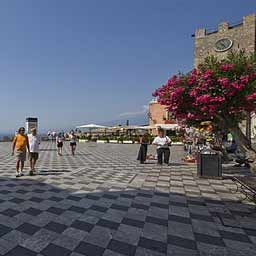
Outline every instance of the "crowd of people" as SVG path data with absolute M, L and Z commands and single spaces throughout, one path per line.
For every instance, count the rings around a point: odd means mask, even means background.
M 30 133 L 27 135 L 24 127 L 19 128 L 17 133 L 13 140 L 12 147 L 12 155 L 16 157 L 16 178 L 20 177 L 24 175 L 23 171 L 25 163 L 28 157 L 30 165 L 29 175 L 33 176 L 36 172 L 36 164 L 39 157 L 40 147 L 41 140 L 37 133 L 37 129 L 35 128 L 31 129 Z M 157 164 L 162 165 L 163 163 L 167 165 L 169 164 L 170 155 L 170 151 L 169 147 L 171 144 L 171 140 L 167 135 L 166 137 L 163 129 L 158 129 L 158 136 L 155 137 L 152 144 L 157 147 L 156 151 L 157 157 Z M 71 153 L 74 157 L 75 153 L 77 144 L 77 138 L 73 129 L 68 135 L 63 132 L 58 133 L 54 132 L 48 133 L 48 139 L 56 144 L 56 150 L 58 156 L 62 156 L 62 152 L 65 140 L 68 136 L 69 140 Z M 149 142 L 148 135 L 147 133 L 142 135 L 140 139 L 140 143 L 141 145 L 139 150 L 138 159 L 141 164 L 145 163 L 147 156 L 147 150 Z
M 222 131 L 217 134 L 213 132 L 213 128 L 211 122 L 203 122 L 200 129 L 191 127 L 186 127 L 184 134 L 184 147 L 186 154 L 185 160 L 190 161 L 191 159 L 196 162 L 197 157 L 199 152 L 204 148 L 213 150 L 221 154 L 222 158 L 222 162 L 230 163 L 231 162 L 235 162 L 235 166 L 239 167 L 243 166 L 245 167 L 249 167 L 249 161 L 246 157 L 245 153 L 240 150 L 237 144 L 230 131 Z
M 29 160 L 30 164 L 30 168 L 29 175 L 32 176 L 35 174 L 35 169 L 37 161 L 39 157 L 40 138 L 37 133 L 37 129 L 33 127 L 28 135 L 25 132 L 25 127 L 20 127 L 13 141 L 12 148 L 12 155 L 16 157 L 16 178 L 20 177 L 24 175 L 23 171 L 24 169 L 25 162 L 27 158 L 27 153 Z M 65 140 L 64 133 L 61 132 L 57 134 L 51 134 L 51 140 L 56 143 L 57 152 L 58 156 L 62 156 L 62 151 L 64 140 Z M 76 148 L 76 143 L 77 139 L 74 131 L 72 130 L 69 134 L 71 153 L 74 157 Z
M 192 156 L 193 152 L 197 152 L 208 143 L 212 149 L 217 150 L 223 153 L 224 149 L 227 154 L 235 155 L 238 166 L 244 165 L 248 165 L 245 158 L 239 154 L 237 145 L 231 134 L 226 134 L 226 141 L 224 137 L 221 142 L 211 133 L 211 129 L 206 129 L 203 133 L 193 128 L 186 128 L 184 135 L 184 148 L 188 155 L 188 156 Z M 12 155 L 16 155 L 16 177 L 21 177 L 23 174 L 24 164 L 28 155 L 30 166 L 29 175 L 34 175 L 36 165 L 39 155 L 40 139 L 35 128 L 31 129 L 30 134 L 26 135 L 24 127 L 21 127 L 14 138 L 12 146 Z M 158 136 L 155 137 L 152 144 L 156 146 L 156 154 L 157 164 L 160 165 L 164 164 L 168 166 L 170 158 L 170 147 L 172 142 L 170 138 L 164 134 L 165 132 L 161 127 L 158 131 Z M 62 157 L 62 151 L 65 139 L 69 139 L 71 153 L 74 157 L 77 144 L 77 137 L 72 129 L 71 133 L 65 134 L 62 132 L 48 134 L 48 138 L 56 144 L 57 155 Z M 142 164 L 146 163 L 147 157 L 148 146 L 150 143 L 148 133 L 146 133 L 140 137 L 140 147 L 137 159 Z
M 222 156 L 222 162 L 229 163 L 235 162 L 234 163 L 236 167 L 249 167 L 249 160 L 243 152 L 239 148 L 235 140 L 232 135 L 229 131 L 216 134 L 213 132 L 213 128 L 211 122 L 203 122 L 201 128 L 185 127 L 183 136 L 184 140 L 183 141 L 185 153 L 185 157 L 182 159 L 186 162 L 197 163 L 198 153 L 205 149 L 214 151 L 218 153 Z M 171 140 L 167 135 L 166 137 L 163 129 L 158 129 L 158 136 L 153 140 L 152 144 L 157 146 L 156 155 L 157 163 L 160 165 L 165 164 L 169 165 L 170 154 L 170 150 Z M 148 158 L 147 151 L 149 143 L 148 134 L 146 133 L 140 137 L 140 147 L 137 159 L 141 164 L 145 163 L 146 159 Z

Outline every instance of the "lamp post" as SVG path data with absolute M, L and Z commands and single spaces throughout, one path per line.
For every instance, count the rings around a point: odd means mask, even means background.
M 249 112 L 247 112 L 246 121 L 246 136 L 250 143 L 251 145 L 251 113 Z

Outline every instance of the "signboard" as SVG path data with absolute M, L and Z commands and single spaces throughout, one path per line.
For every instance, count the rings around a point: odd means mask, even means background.
M 26 130 L 29 135 L 31 133 L 31 129 L 35 128 L 38 129 L 38 119 L 36 118 L 35 118 L 30 117 L 26 118 Z

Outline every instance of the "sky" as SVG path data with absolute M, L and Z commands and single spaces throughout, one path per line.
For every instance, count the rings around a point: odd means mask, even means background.
M 256 12 L 256 0 L 250 0 L 157 0 L 43 0 L 39 1 L 1 0 L 0 5 L 0 29 L 1 33 L 0 50 L 0 133 L 9 132 L 24 124 L 26 117 L 38 117 L 40 130 L 59 129 L 66 129 L 82 124 L 94 122 L 100 124 L 113 120 L 133 118 L 137 116 L 146 115 L 148 102 L 152 99 L 151 93 L 166 81 L 170 75 L 179 71 L 184 72 L 189 71 L 193 65 L 193 40 L 191 36 L 197 28 L 205 27 L 211 29 L 216 27 L 221 21 L 240 22 L 243 16 Z

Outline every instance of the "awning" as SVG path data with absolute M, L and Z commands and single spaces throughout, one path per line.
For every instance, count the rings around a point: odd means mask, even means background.
M 94 129 L 101 128 L 108 128 L 105 126 L 94 124 L 87 124 L 85 125 L 77 126 L 76 128 Z
M 161 128 L 165 130 L 174 130 L 178 128 L 179 127 L 181 127 L 177 124 L 156 124 L 155 127 L 157 128 Z

